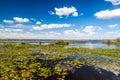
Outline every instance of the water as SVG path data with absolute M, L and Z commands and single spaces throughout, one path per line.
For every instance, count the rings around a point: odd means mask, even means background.
M 59 61 L 63 63 L 66 62 L 71 61 L 69 62 L 74 62 L 70 65 L 73 66 L 74 66 L 74 67 L 81 64 L 82 63 L 78 64 L 73 61 L 75 60 L 79 60 L 80 62 L 84 62 L 84 65 L 92 65 L 100 67 L 104 69 L 109 70 L 116 73 L 117 75 L 120 71 L 120 59 L 113 58 L 102 56 L 95 54 L 90 54 L 76 53 L 71 54 L 67 55 L 63 55 L 62 53 L 62 55 L 58 54 L 48 54 L 50 53 L 46 54 L 42 55 L 44 54 L 41 55 L 40 53 L 32 53 L 34 54 L 30 54 L 30 56 L 37 56 L 40 58 L 36 60 L 38 61 L 42 61 L 42 63 L 45 62 L 46 64 L 46 62 L 50 64 L 53 64 L 54 60 L 56 62 L 55 58 L 58 57 L 57 62 L 58 64 L 59 62 Z M 47 61 L 43 61 L 46 60 L 43 58 L 46 58 L 47 56 Z
M 88 48 L 92 49 L 97 48 L 112 49 L 120 49 L 120 46 L 114 45 L 110 45 L 103 43 L 102 44 L 102 40 L 89 40 L 91 41 L 83 42 L 79 42 L 73 41 L 75 42 L 69 42 L 69 46 L 76 47 Z M 43 45 L 47 44 L 46 45 L 54 42 L 54 40 L 51 40 L 47 39 L 49 40 L 45 39 L 40 40 L 38 39 L 25 39 L 23 42 L 33 44 L 39 44 L 39 41 L 41 41 L 45 44 Z M 16 40 L 11 41 L 13 40 L 9 41 L 6 42 L 13 44 L 17 44 L 22 42 L 21 41 L 16 41 L 18 40 L 14 41 Z M 2 41 L 1 40 L 0 45 L 1 45 L 5 42 L 7 41 Z
M 111 49 L 120 49 L 120 46 L 114 45 L 110 45 L 103 43 L 101 42 L 103 41 L 97 40 L 90 40 L 92 41 L 82 42 L 70 42 L 70 44 L 68 45 L 75 47 L 89 48 L 91 49 L 98 48 Z

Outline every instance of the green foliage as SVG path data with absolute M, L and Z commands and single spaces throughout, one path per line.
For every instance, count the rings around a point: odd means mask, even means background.
M 117 39 L 109 40 L 105 40 L 102 42 L 110 45 L 111 44 L 116 45 L 120 45 L 120 39 L 119 38 Z
M 42 41 L 39 41 L 39 45 L 42 45 Z
M 58 40 L 54 43 L 57 45 L 63 45 L 64 46 L 65 45 L 69 45 L 69 42 L 62 40 Z
M 22 45 L 23 45 L 27 44 L 24 42 L 19 43 Z

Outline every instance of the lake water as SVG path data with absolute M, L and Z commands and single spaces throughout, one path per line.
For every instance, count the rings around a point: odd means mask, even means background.
M 70 46 L 75 47 L 89 48 L 91 49 L 98 48 L 112 49 L 120 49 L 120 46 L 114 45 L 110 45 L 103 43 L 102 44 L 102 40 L 89 40 L 91 41 L 83 42 L 79 42 L 73 41 L 75 42 L 69 42 L 69 46 L 72 47 Z M 39 41 L 42 41 L 45 45 L 46 43 L 46 45 L 54 42 L 54 40 L 39 40 L 35 39 L 32 39 L 28 40 L 24 40 L 25 43 L 35 44 L 39 44 Z M 20 41 L 10 41 L 7 43 L 16 44 L 20 43 Z M 0 43 L 1 46 L 3 43 Z M 1 41 L 4 42 L 6 41 Z
M 92 41 L 84 42 L 70 42 L 70 44 L 68 45 L 75 47 L 89 48 L 91 49 L 98 48 L 112 49 L 120 49 L 120 46 L 113 45 L 109 45 L 104 43 L 101 42 L 103 41 L 97 40 L 90 40 Z

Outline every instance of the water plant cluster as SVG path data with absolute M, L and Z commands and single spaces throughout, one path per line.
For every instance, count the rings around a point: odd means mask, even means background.
M 118 73 L 120 72 L 120 49 L 97 49 L 79 48 L 66 48 L 67 45 L 68 47 L 68 43 L 63 41 L 57 41 L 59 42 L 54 41 L 56 42 L 51 44 L 46 45 L 42 45 L 41 42 L 39 45 L 35 44 L 29 44 L 25 43 L 13 44 L 5 43 L 7 44 L 0 45 L 0 79 L 3 80 L 65 80 L 66 76 L 67 74 L 68 76 L 68 66 L 70 70 L 73 66 L 75 68 L 79 68 L 83 65 L 97 66 L 113 72 Z M 61 67 L 61 65 L 63 65 L 65 64 L 67 68 Z

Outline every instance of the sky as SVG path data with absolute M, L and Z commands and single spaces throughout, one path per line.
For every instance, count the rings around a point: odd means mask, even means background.
M 120 38 L 120 0 L 0 0 L 0 38 L 21 39 L 111 39 Z

